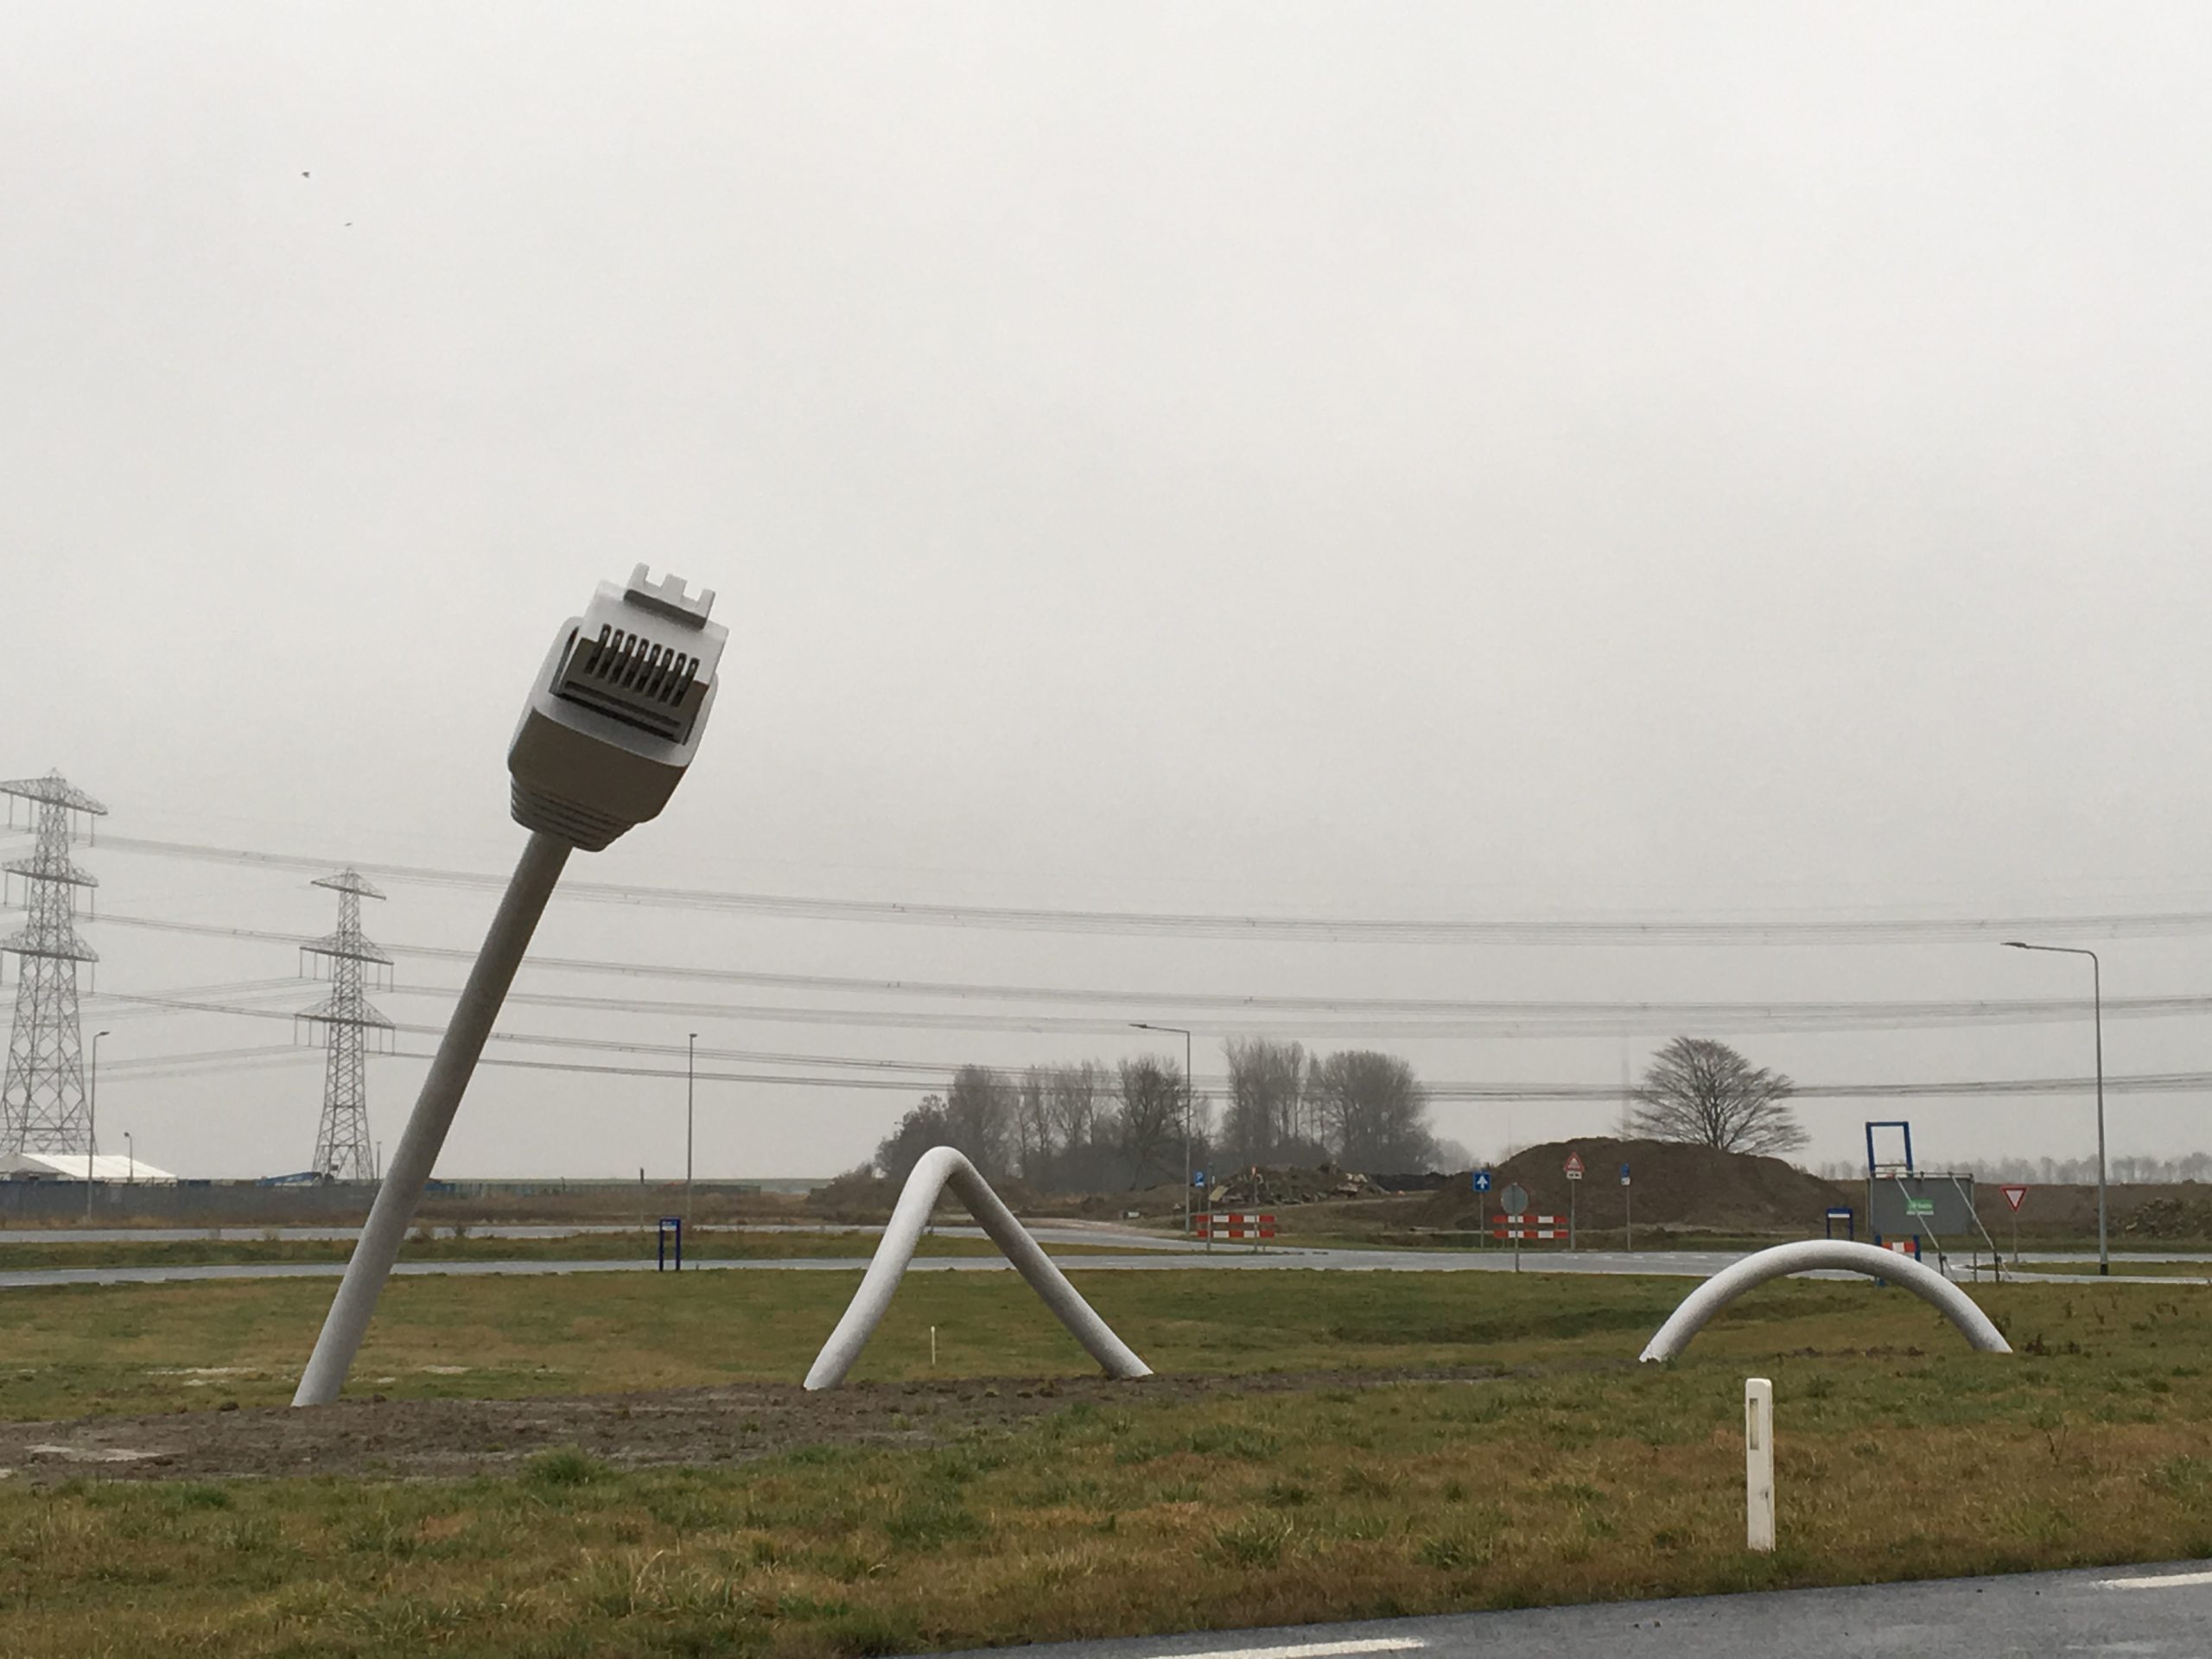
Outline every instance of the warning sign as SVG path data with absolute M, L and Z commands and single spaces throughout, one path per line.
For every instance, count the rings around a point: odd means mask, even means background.
M 1580 1180 L 1584 1176 L 1585 1166 L 1579 1155 L 1572 1153 L 1563 1166 L 1566 1178 L 1570 1180 Z
M 2016 1212 L 2020 1209 L 2022 1203 L 2029 1190 L 2024 1185 L 2007 1185 L 1999 1188 L 2011 1209 Z

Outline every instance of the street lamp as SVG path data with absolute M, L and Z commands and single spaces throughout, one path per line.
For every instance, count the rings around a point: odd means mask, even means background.
M 696 1042 L 698 1033 L 689 1033 L 687 1046 L 685 1224 L 687 1232 L 692 1229 L 695 1067 Z
M 128 1184 L 135 1184 L 135 1144 L 132 1138 L 131 1132 L 124 1131 L 128 1165 Z
M 93 1219 L 94 1151 L 96 1145 L 96 1119 L 99 1047 L 100 1039 L 110 1033 L 104 1030 L 93 1033 L 91 1046 L 90 1077 L 87 1093 L 87 1165 L 86 1217 L 88 1223 Z
M 2091 961 L 2093 974 L 2093 1005 L 2096 1072 L 2098 1225 L 2099 1274 L 2109 1274 L 2109 1258 L 2107 1236 L 2107 1163 L 2101 1028 L 2101 963 L 2095 952 L 2086 948 L 2051 946 L 2016 940 L 2003 942 L 2010 949 L 2084 956 Z
M 1186 1029 L 1143 1022 L 1130 1022 L 1132 1028 L 1183 1035 L 1185 1039 L 1185 1061 L 1183 1122 L 1185 1165 L 1183 1185 L 1183 1233 L 1187 1237 L 1191 1232 L 1192 1187 L 1192 1033 Z

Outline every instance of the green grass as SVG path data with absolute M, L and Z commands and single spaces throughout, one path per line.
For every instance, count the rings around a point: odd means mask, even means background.
M 799 1379 L 858 1284 L 857 1271 L 723 1271 L 700 1274 L 396 1278 L 388 1287 L 353 1373 L 357 1389 L 407 1397 L 495 1397 L 703 1385 L 733 1380 Z M 1450 1367 L 1479 1356 L 1510 1364 L 1514 1343 L 1541 1334 L 1556 1357 L 1633 1352 L 1687 1287 L 1681 1281 L 1579 1280 L 1561 1307 L 1562 1281 L 1542 1277 L 1431 1282 L 1424 1275 L 1304 1272 L 1076 1272 L 1084 1294 L 1159 1370 L 1222 1372 Z M 44 1287 L 0 1293 L 0 1418 L 31 1419 L 287 1402 L 335 1286 L 328 1280 L 276 1280 L 98 1287 Z M 1079 1374 L 1092 1369 L 1080 1349 L 1012 1273 L 910 1274 L 854 1378 Z M 931 1326 L 938 1327 L 938 1365 L 929 1366 Z
M 2124 1274 L 2194 1279 L 2212 1279 L 2212 1261 L 2182 1262 L 2173 1262 L 2134 1261 L 2115 1251 L 2111 1260 L 2114 1270 Z M 2098 1263 L 2094 1260 L 2083 1262 L 2050 1262 L 2031 1261 L 2021 1264 L 2021 1271 L 2039 1274 L 2082 1275 L 2098 1276 Z
M 696 1274 L 397 1278 L 389 1284 L 353 1375 L 355 1389 L 393 1397 L 496 1398 L 705 1385 L 735 1380 L 797 1382 L 858 1285 L 857 1271 L 733 1271 Z M 1613 1363 L 1633 1356 L 1690 1285 L 1686 1280 L 1333 1272 L 1306 1270 L 1091 1272 L 1071 1275 L 1103 1316 L 1160 1372 L 1225 1374 L 1353 1370 L 1384 1373 L 1467 1366 Z M 328 1279 L 22 1288 L 0 1293 L 0 1418 L 22 1420 L 286 1402 L 335 1287 Z M 853 1374 L 855 1380 L 1087 1374 L 1089 1358 L 1013 1274 L 912 1274 Z M 1796 1280 L 1769 1287 L 1738 1305 L 1700 1347 L 1772 1325 L 1798 1325 L 1815 1311 L 1836 1306 L 1897 1308 L 1897 1325 L 1935 1350 L 1951 1338 L 1933 1313 L 1902 1294 Z M 2078 1322 L 2071 1310 L 2107 1305 L 2069 1285 L 1985 1287 L 1974 1293 L 2002 1319 L 2009 1309 L 2048 1309 L 2033 1327 L 2056 1337 Z M 2133 1290 L 2158 1306 L 2212 1313 L 2187 1287 L 2096 1286 L 2101 1294 Z M 938 1330 L 938 1363 L 929 1364 L 931 1326 Z
M 1860 1284 L 1791 1281 L 1752 1292 L 1669 1368 L 1633 1364 L 1643 1338 L 1688 1287 L 1681 1281 L 1365 1274 L 1152 1272 L 1079 1276 L 1101 1311 L 1165 1374 L 1337 1370 L 1344 1378 L 1179 1399 L 1145 1387 L 942 1446 L 810 1447 L 737 1467 L 617 1470 L 575 1451 L 545 1452 L 502 1478 L 381 1483 L 315 1479 L 0 1485 L 0 1650 L 32 1656 L 120 1651 L 246 1656 L 869 1655 L 909 1649 L 2212 1554 L 2212 1300 L 2146 1285 L 2010 1286 L 1976 1292 L 2022 1352 L 1979 1357 L 1918 1300 Z M 641 1279 L 396 1282 L 357 1376 L 426 1353 L 489 1365 L 462 1377 L 409 1375 L 387 1393 L 557 1391 L 738 1376 L 796 1377 L 850 1289 L 853 1274 L 761 1273 Z M 266 1281 L 0 1296 L 0 1349 L 20 1370 L 77 1368 L 7 1401 L 113 1409 L 176 1382 L 143 1376 L 149 1360 L 215 1362 L 244 1344 L 289 1368 L 305 1349 L 329 1287 Z M 1075 1346 L 1010 1275 L 935 1274 L 910 1279 L 863 1368 L 879 1377 L 923 1374 L 929 1323 L 950 1334 L 938 1374 L 1071 1375 L 1090 1369 Z M 1742 1550 L 1741 1378 L 1774 1378 L 1783 1548 L 1758 1558 Z M 1390 1382 L 1393 1370 L 1493 1366 L 1487 1380 Z

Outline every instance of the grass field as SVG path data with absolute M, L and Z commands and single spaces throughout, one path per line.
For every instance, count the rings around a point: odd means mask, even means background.
M 2115 1251 L 2111 1259 L 2114 1272 L 2130 1275 L 2146 1275 L 2200 1281 L 2212 1279 L 2212 1261 L 2158 1262 L 2133 1260 Z M 2093 1260 L 2056 1262 L 2031 1261 L 2022 1264 L 2024 1271 L 2037 1274 L 2098 1276 L 2098 1263 Z
M 124 1651 L 247 1655 L 871 1654 L 921 1647 L 2212 1554 L 2212 1300 L 2157 1286 L 2012 1286 L 1976 1292 L 2022 1351 L 1978 1357 L 1919 1301 L 1860 1284 L 1789 1281 L 1754 1291 L 1669 1368 L 1637 1368 L 1632 1356 L 1687 1286 L 1675 1280 L 1189 1272 L 1076 1275 L 1099 1309 L 1162 1373 L 1366 1373 L 1170 1399 L 1138 1383 L 1016 1424 L 914 1446 L 810 1446 L 706 1468 L 618 1469 L 568 1452 L 465 1481 L 0 1482 L 0 1650 L 36 1656 Z M 357 1373 L 392 1395 L 552 1394 L 798 1376 L 856 1281 L 851 1274 L 723 1273 L 690 1279 L 408 1280 L 393 1284 Z M 283 1399 L 330 1287 L 270 1281 L 7 1293 L 0 1302 L 10 1418 Z M 1088 1372 L 1081 1353 L 1010 1274 L 913 1277 L 856 1374 L 888 1382 L 928 1376 L 926 1328 L 940 1327 L 938 1374 L 1018 1378 Z M 1742 1550 L 1741 1377 L 1775 1378 L 1783 1548 L 1770 1558 Z M 1493 1374 L 1443 1382 L 1402 1374 L 1446 1365 Z M 245 1366 L 196 1389 L 194 1370 Z

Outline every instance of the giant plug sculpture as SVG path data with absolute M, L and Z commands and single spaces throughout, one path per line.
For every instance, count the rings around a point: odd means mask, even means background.
M 2011 1353 L 2010 1346 L 1985 1313 L 1953 1281 L 1909 1256 L 1860 1243 L 1813 1240 L 1780 1245 L 1751 1254 L 1707 1280 L 1688 1296 L 1656 1332 L 1639 1357 L 1644 1362 L 1672 1360 L 1715 1314 L 1745 1292 L 1779 1276 L 1821 1269 L 1843 1269 L 1880 1278 L 1907 1288 L 1939 1309 L 1978 1351 Z
M 938 1197 L 948 1185 L 1046 1305 L 1109 1375 L 1121 1379 L 1150 1376 L 1150 1369 L 1122 1342 L 1084 1300 L 966 1158 L 954 1147 L 938 1147 L 925 1154 L 914 1166 L 860 1288 L 805 1377 L 806 1390 L 827 1389 L 841 1384 L 881 1319 L 908 1265 Z

